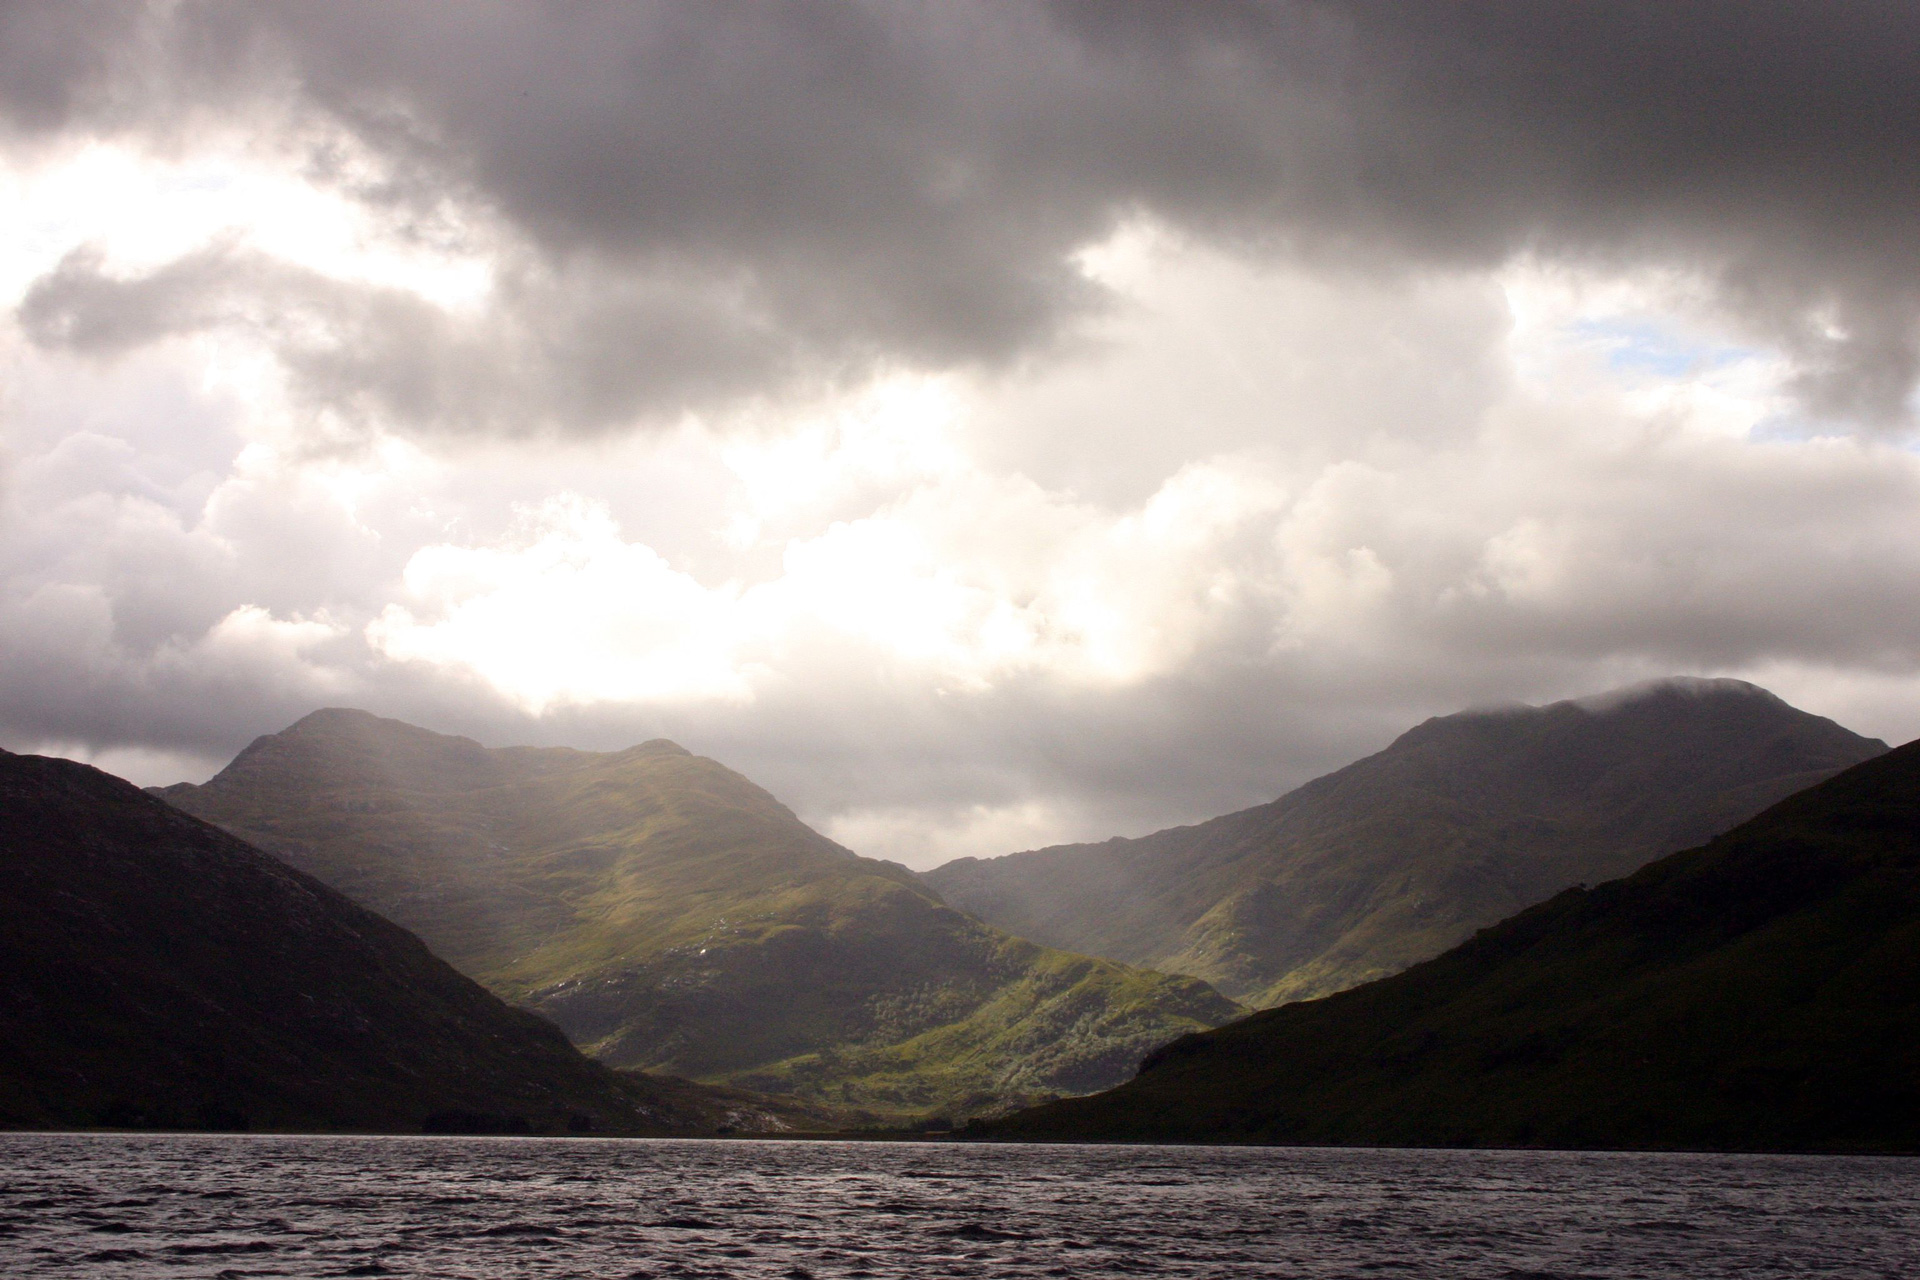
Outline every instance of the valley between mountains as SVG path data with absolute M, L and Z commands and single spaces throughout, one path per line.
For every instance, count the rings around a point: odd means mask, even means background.
M 509 1002 L 547 1017 L 600 1062 L 800 1099 L 852 1123 L 908 1124 L 926 1116 L 981 1117 L 1120 1084 L 1160 1045 L 1267 1007 L 1390 976 L 1572 885 L 1607 880 L 1728 829 L 1784 797 L 1887 749 L 1739 681 L 1667 681 L 1572 703 L 1462 713 L 1425 722 L 1379 753 L 1257 808 L 1145 837 L 953 863 L 924 875 L 855 854 L 820 836 L 747 778 L 663 740 L 608 754 L 553 748 L 493 748 L 352 710 L 325 710 L 255 742 L 210 782 L 158 793 L 418 934 L 435 953 Z

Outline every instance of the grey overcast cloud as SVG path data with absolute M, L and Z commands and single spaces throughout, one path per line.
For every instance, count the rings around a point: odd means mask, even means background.
M 18 0 L 0 7 L 0 369 L 0 744 L 87 759 L 145 784 L 205 778 L 248 741 L 323 705 L 351 705 L 482 740 L 612 748 L 663 735 L 742 770 L 853 849 L 914 864 L 1153 829 L 1261 801 L 1459 707 L 1575 696 L 1658 675 L 1735 675 L 1890 742 L 1920 734 L 1920 8 L 1908 2 L 1222 3 L 143 4 Z

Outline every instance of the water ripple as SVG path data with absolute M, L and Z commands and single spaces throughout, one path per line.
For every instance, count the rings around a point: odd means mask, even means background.
M 843 1277 L 1328 1277 L 1614 1280 L 1640 1276 L 1873 1278 L 1920 1275 L 1920 1163 L 1895 1159 L 1505 1152 L 1456 1152 L 433 1138 L 0 1134 L 0 1273 L 8 1277 L 285 1276 L 714 1278 L 816 1280 Z

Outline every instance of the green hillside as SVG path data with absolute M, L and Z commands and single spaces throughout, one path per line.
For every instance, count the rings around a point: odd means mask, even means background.
M 166 799 L 253 841 L 420 934 L 435 951 L 506 998 L 553 1018 L 576 1043 L 606 1062 L 779 1091 L 892 1118 L 946 1110 L 969 1115 L 1052 1094 L 1089 1092 L 1123 1080 L 1153 1046 L 1243 1012 L 1201 982 L 1060 953 L 1009 936 L 948 907 L 905 868 L 856 856 L 809 829 L 769 794 L 721 765 L 659 740 L 615 754 L 528 748 L 494 749 L 359 712 L 332 709 L 254 743 L 209 784 L 166 789 Z
M 994 1131 L 1004 1136 L 1402 1145 L 1536 1145 L 1580 1147 L 1920 1151 L 1920 743 L 1853 768 L 1700 848 L 1661 860 L 1626 879 L 1564 893 L 1408 972 L 1321 1000 L 1288 1005 L 1167 1046 L 1125 1087 L 1015 1115 Z
M 511 1008 L 428 952 L 417 938 L 298 871 L 98 770 L 72 762 L 0 752 L 0 1083 L 0 1127 L 168 1127 L 421 1132 L 421 1128 L 547 1132 L 684 1133 L 791 1127 L 821 1118 L 741 1094 L 615 1072 L 582 1057 L 549 1022 Z
M 945 900 L 1003 929 L 1050 945 L 1204 979 L 1235 998 L 1260 1008 L 1321 995 L 1399 971 L 1569 886 L 1615 878 L 1665 854 L 1703 842 L 1796 791 L 1885 750 L 1885 745 L 1803 712 L 1751 684 L 1723 680 L 1663 682 L 1578 701 L 1453 715 L 1426 721 L 1380 752 L 1262 806 L 1145 837 L 950 863 L 925 876 Z

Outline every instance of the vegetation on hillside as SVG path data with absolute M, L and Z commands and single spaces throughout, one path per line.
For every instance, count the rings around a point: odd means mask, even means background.
M 858 857 L 809 829 L 769 794 L 721 765 L 658 740 L 616 754 L 529 748 L 493 749 L 358 712 L 326 710 L 253 744 L 206 786 L 167 788 L 165 798 L 251 840 L 420 934 L 437 952 L 508 999 L 552 1017 L 575 1042 L 606 1062 L 795 1093 L 883 1120 L 930 1113 L 987 1113 L 1041 1097 L 1102 1088 L 1127 1077 L 1145 1053 L 1181 1033 L 1216 1025 L 1243 1011 L 1199 981 L 1068 955 L 1021 941 L 949 907 L 904 867 Z
M 1307 1143 L 1887 1151 L 1920 1151 L 1920 743 L 1846 770 L 1704 846 L 1654 863 L 1626 879 L 1568 891 L 1405 973 L 1336 995 L 1267 1011 L 1216 1031 L 1181 1039 L 1155 1054 L 1132 1083 L 1095 1097 L 1063 1101 L 1013 1116 L 991 1130 L 1002 1137 Z

